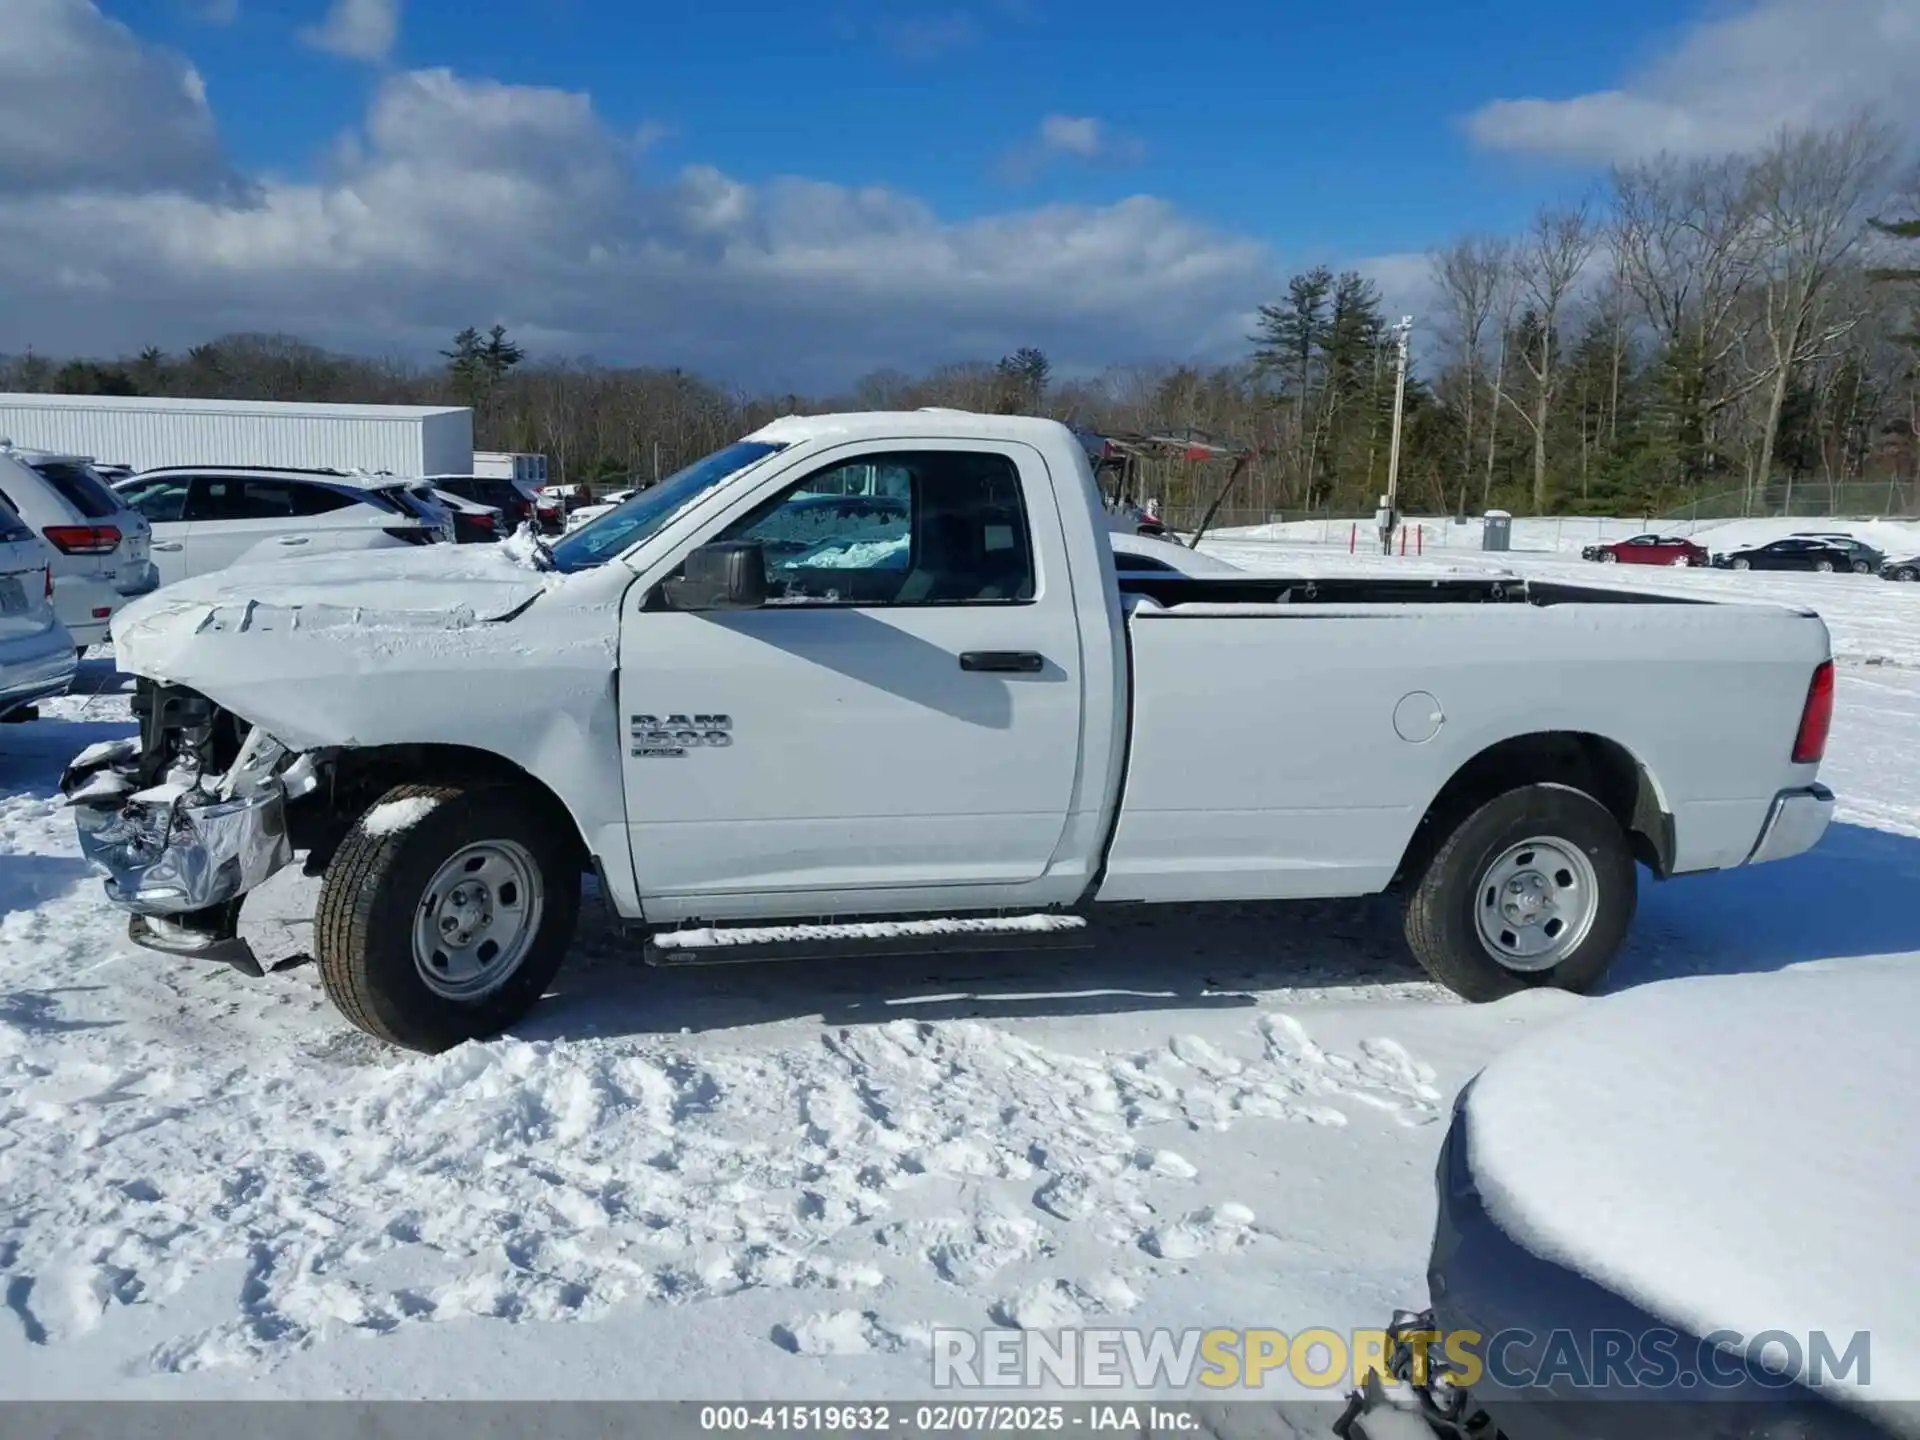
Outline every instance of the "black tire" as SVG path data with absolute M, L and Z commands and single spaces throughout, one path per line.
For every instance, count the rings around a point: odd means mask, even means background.
M 1415 879 L 1405 909 L 1405 938 L 1415 957 L 1435 980 L 1471 1002 L 1493 1001 L 1529 988 L 1550 987 L 1583 993 L 1606 971 L 1623 941 L 1636 910 L 1638 874 L 1627 837 L 1612 813 L 1585 792 L 1558 784 L 1536 784 L 1504 792 L 1467 815 L 1438 846 Z M 1502 963 L 1479 933 L 1475 918 L 1483 880 L 1498 857 L 1523 841 L 1544 837 L 1578 847 L 1592 866 L 1597 884 L 1596 910 L 1584 939 L 1550 968 L 1524 972 Z
M 437 1053 L 464 1042 L 493 1036 L 523 1017 L 545 993 L 572 940 L 578 915 L 581 881 L 577 842 L 550 801 L 514 785 L 400 785 L 386 792 L 379 803 L 430 799 L 434 805 L 414 824 L 388 834 L 368 834 L 364 816 L 347 835 L 327 868 L 315 918 L 316 957 L 325 994 L 351 1023 L 375 1037 L 410 1050 Z M 541 914 L 530 945 L 506 981 L 478 998 L 463 1001 L 438 994 L 424 982 L 413 958 L 414 923 L 429 884 L 443 864 L 468 845 L 489 841 L 513 842 L 531 856 L 541 879 Z

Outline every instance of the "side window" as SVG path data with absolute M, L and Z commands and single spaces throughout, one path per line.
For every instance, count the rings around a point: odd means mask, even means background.
M 343 509 L 355 503 L 352 497 L 325 486 L 295 481 L 291 486 L 292 513 L 301 516 L 319 515 Z
M 135 510 L 152 523 L 178 522 L 184 519 L 189 492 L 190 478 L 186 476 L 171 476 L 150 481 L 138 487 L 121 492 L 122 498 Z
M 221 521 L 287 518 L 293 515 L 293 482 L 238 476 L 195 476 L 187 510 L 187 518 L 196 521 Z
M 775 604 L 875 606 L 1018 603 L 1033 599 L 1035 579 L 1027 517 L 1016 465 L 1004 455 L 963 451 L 882 453 L 812 474 L 736 522 L 717 538 L 758 541 L 765 548 L 770 598 Z

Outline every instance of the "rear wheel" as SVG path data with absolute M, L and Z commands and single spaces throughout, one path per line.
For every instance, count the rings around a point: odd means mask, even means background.
M 1637 873 L 1626 835 L 1612 813 L 1585 792 L 1555 783 L 1520 787 L 1489 800 L 1460 821 L 1425 864 L 1408 899 L 1404 931 L 1413 954 L 1434 979 L 1471 1001 L 1489 1001 L 1536 986 L 1584 991 L 1601 977 L 1622 944 L 1637 904 Z
M 323 989 L 348 1020 L 371 1035 L 408 1049 L 433 1053 L 497 1033 L 525 1015 L 546 991 L 571 941 L 578 913 L 580 872 L 566 821 L 540 796 L 511 785 L 405 785 L 393 788 L 349 832 L 328 867 L 315 919 L 316 949 Z

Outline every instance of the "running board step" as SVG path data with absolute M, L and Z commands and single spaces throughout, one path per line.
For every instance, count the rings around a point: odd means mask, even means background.
M 966 917 L 764 927 L 698 927 L 659 932 L 649 937 L 645 949 L 645 962 L 658 966 L 687 966 L 789 960 L 945 953 L 1083 949 L 1094 945 L 1094 935 L 1083 916 L 1040 913 L 993 917 Z

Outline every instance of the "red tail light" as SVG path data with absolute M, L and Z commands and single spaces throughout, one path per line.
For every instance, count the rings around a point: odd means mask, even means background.
M 80 526 L 57 525 L 46 527 L 43 532 L 45 539 L 63 553 L 71 555 L 88 555 L 109 554 L 116 550 L 121 542 L 121 532 L 114 525 Z
M 1815 671 L 1807 694 L 1791 758 L 1794 764 L 1818 764 L 1824 757 L 1833 713 L 1835 678 L 1833 662 L 1829 660 L 1822 663 Z

